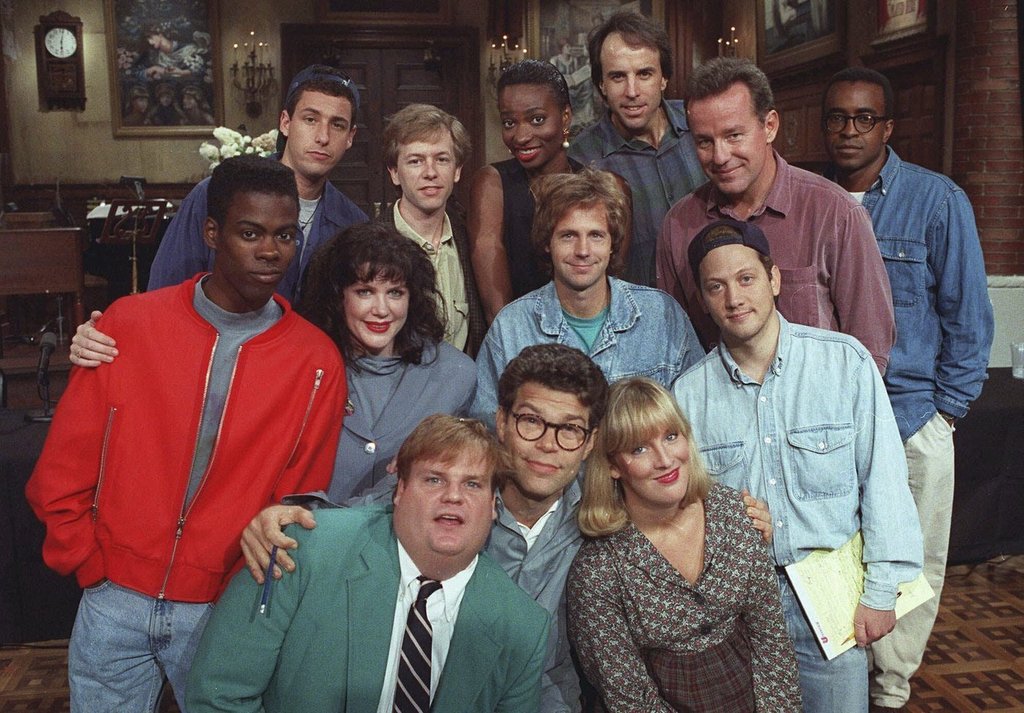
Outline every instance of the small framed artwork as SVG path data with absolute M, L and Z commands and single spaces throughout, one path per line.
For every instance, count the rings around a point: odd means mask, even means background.
M 592 81 L 587 45 L 587 38 L 591 30 L 602 23 L 612 14 L 621 10 L 633 10 L 664 25 L 664 0 L 530 0 L 527 9 L 527 34 L 526 43 L 529 57 L 548 61 L 556 66 L 566 79 L 569 88 L 573 117 L 572 130 L 573 134 L 600 120 L 605 110 L 605 105 Z
M 208 136 L 212 128 L 223 124 L 222 88 L 220 84 L 220 60 L 217 18 L 217 0 L 105 0 L 111 88 L 112 125 L 115 137 L 166 136 Z
M 879 44 L 919 34 L 927 30 L 929 21 L 928 0 L 877 0 L 877 26 L 876 37 L 871 44 Z
M 842 48 L 843 32 L 842 4 L 835 0 L 757 0 L 758 64 L 768 75 L 783 73 L 809 63 L 840 52 Z
M 366 24 L 388 24 L 392 23 L 415 24 L 428 24 L 447 23 L 452 21 L 452 0 L 316 0 L 315 5 L 316 19 L 324 21 L 344 22 Z

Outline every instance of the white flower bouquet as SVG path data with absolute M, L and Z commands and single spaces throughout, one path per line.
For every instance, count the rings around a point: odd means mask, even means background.
M 254 138 L 223 126 L 213 129 L 213 135 L 220 143 L 220 147 L 208 142 L 203 142 L 199 148 L 200 155 L 210 163 L 209 170 L 213 170 L 222 160 L 244 154 L 257 155 L 261 157 L 271 156 L 275 152 L 278 133 L 276 128 Z

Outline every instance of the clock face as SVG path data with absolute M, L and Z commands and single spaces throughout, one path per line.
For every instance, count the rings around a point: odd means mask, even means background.
M 77 41 L 74 33 L 70 29 L 58 27 L 50 30 L 46 33 L 44 43 L 48 52 L 55 57 L 60 58 L 67 58 L 73 55 L 77 49 Z

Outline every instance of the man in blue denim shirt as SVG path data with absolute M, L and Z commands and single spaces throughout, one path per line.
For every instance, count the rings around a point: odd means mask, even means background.
M 859 198 L 870 214 L 892 289 L 898 338 L 891 352 L 885 383 L 906 450 L 910 483 L 924 535 L 926 575 L 937 596 L 908 614 L 890 637 L 872 647 L 871 701 L 876 710 L 900 709 L 910 697 L 910 679 L 920 665 L 936 615 L 945 572 L 954 486 L 953 421 L 964 416 L 983 386 L 993 334 L 993 313 L 987 290 L 984 263 L 972 209 L 965 192 L 946 177 L 902 160 L 886 143 L 893 129 L 893 93 L 886 76 L 865 68 L 848 68 L 831 77 L 823 101 L 823 139 L 832 161 L 825 174 Z
M 608 275 L 619 267 L 621 244 L 630 220 L 629 204 L 611 173 L 587 169 L 575 174 L 560 174 L 541 177 L 535 186 L 537 207 L 531 237 L 536 254 L 548 256 L 554 280 L 512 302 L 500 311 L 486 335 L 477 357 L 477 390 L 470 414 L 493 427 L 498 404 L 497 381 L 510 360 L 528 345 L 558 342 L 582 350 L 601 368 L 609 382 L 633 376 L 646 376 L 667 387 L 686 369 L 704 355 L 688 317 L 670 296 L 656 289 L 624 282 Z
M 693 240 L 688 251 L 701 302 L 721 331 L 722 342 L 674 384 L 674 396 L 691 420 L 708 472 L 734 489 L 748 488 L 753 496 L 767 500 L 774 519 L 773 559 L 780 568 L 804 559 L 813 549 L 838 549 L 860 529 L 864 538 L 865 584 L 853 621 L 857 646 L 827 661 L 782 569 L 778 571 L 784 611 L 797 656 L 805 712 L 864 713 L 868 710 L 867 658 L 864 648 L 893 630 L 898 584 L 916 579 L 921 569 L 922 546 L 898 431 L 881 378 L 869 353 L 857 340 L 845 334 L 792 324 L 778 314 L 775 303 L 782 277 L 770 257 L 767 240 L 755 223 L 724 220 L 707 225 Z

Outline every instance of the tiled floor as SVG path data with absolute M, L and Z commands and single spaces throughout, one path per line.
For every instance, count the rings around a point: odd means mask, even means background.
M 949 569 L 939 614 L 923 667 L 913 681 L 914 694 L 906 709 L 910 713 L 1024 713 L 1024 555 L 972 566 L 957 566 Z M 19 711 L 43 712 L 68 710 L 66 679 L 66 642 L 62 641 L 0 649 L 0 713 Z M 172 701 L 167 701 L 161 711 L 176 711 Z
M 948 571 L 937 622 L 931 636 L 923 667 L 913 681 L 914 694 L 907 708 L 911 713 L 1024 712 L 1024 556 L 1015 556 L 1000 562 L 995 560 L 980 565 L 951 567 Z

